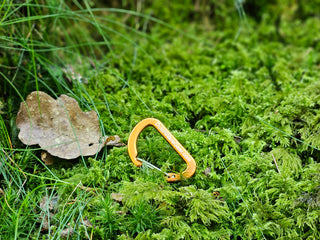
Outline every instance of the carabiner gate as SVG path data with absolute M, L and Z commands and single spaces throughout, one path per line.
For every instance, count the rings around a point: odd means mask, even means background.
M 166 173 L 168 182 L 172 182 L 181 180 L 183 178 L 189 178 L 195 173 L 196 169 L 196 163 L 194 159 L 184 147 L 180 143 L 170 132 L 158 119 L 152 118 L 146 118 L 138 123 L 134 128 L 130 134 L 128 141 L 128 151 L 130 158 L 135 165 L 139 167 L 143 165 L 141 164 L 145 161 L 137 157 L 138 153 L 137 152 L 137 145 L 136 147 L 138 137 L 142 130 L 148 126 L 152 126 L 157 129 L 157 130 L 175 150 L 180 156 L 187 164 L 187 169 L 180 174 L 178 173 Z M 161 170 L 152 165 L 156 169 L 161 171 Z

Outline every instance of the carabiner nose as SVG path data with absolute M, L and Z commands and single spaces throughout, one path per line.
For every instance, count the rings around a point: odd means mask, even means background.
M 193 157 L 189 153 L 181 144 L 171 133 L 158 119 L 152 118 L 146 118 L 138 123 L 133 129 L 131 133 L 128 140 L 128 151 L 130 158 L 135 165 L 139 167 L 142 166 L 142 162 L 137 158 L 138 153 L 137 150 L 137 145 L 136 147 L 138 137 L 142 130 L 148 126 L 152 126 L 157 129 L 157 130 L 175 150 L 180 156 L 187 164 L 187 169 L 180 174 L 176 173 L 168 173 L 167 181 L 172 182 L 180 180 L 183 178 L 189 178 L 195 173 L 196 169 L 196 163 Z

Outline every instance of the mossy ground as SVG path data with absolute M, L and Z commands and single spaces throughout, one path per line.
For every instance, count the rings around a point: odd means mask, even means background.
M 60 231 L 72 225 L 75 232 L 69 239 L 319 239 L 320 195 L 319 155 L 320 77 L 319 32 L 320 20 L 316 12 L 320 5 L 301 5 L 300 1 L 276 1 L 272 3 L 246 1 L 243 8 L 223 1 L 219 4 L 210 2 L 197 6 L 197 2 L 177 3 L 165 8 L 162 0 L 158 3 L 146 3 L 143 9 L 123 2 L 125 8 L 141 9 L 134 12 L 126 11 L 127 17 L 116 12 L 106 15 L 85 3 L 85 25 L 77 24 L 78 16 L 66 12 L 67 23 L 58 17 L 51 20 L 64 24 L 65 29 L 55 22 L 46 23 L 40 16 L 36 23 L 29 19 L 21 29 L 14 24 L 4 25 L 11 19 L 3 16 L 2 31 L 15 37 L 5 39 L 0 60 L 2 77 L 0 103 L 2 131 L 0 203 L 0 237 L 21 239 L 60 238 Z M 40 150 L 23 146 L 18 140 L 14 120 L 20 101 L 33 90 L 44 90 L 53 96 L 65 93 L 77 99 L 84 110 L 94 109 L 98 113 L 103 133 L 107 135 L 119 135 L 125 144 L 133 127 L 143 118 L 154 117 L 162 121 L 197 161 L 197 172 L 192 178 L 173 184 L 167 183 L 162 174 L 153 170 L 136 168 L 129 159 L 126 146 L 117 148 L 107 148 L 95 156 L 68 161 L 61 160 L 46 168 L 40 160 Z M 138 141 L 139 155 L 167 172 L 181 172 L 185 167 L 183 161 L 154 129 L 145 129 Z M 39 203 L 44 196 L 59 196 L 59 205 L 51 220 L 51 226 L 43 231 L 44 214 L 49 215 L 49 209 L 39 209 Z M 44 10 L 38 5 L 29 5 L 22 13 L 31 18 L 32 13 L 55 14 L 64 10 L 53 3 Z M 68 64 L 83 76 L 70 83 L 63 70 Z M 39 29 L 52 31 L 64 37 L 51 40 L 49 33 L 38 34 Z M 111 196 L 112 192 L 124 194 L 122 201 L 116 201 Z M 27 42 L 30 29 L 35 29 L 31 43 Z M 82 43 L 78 36 L 85 36 L 87 44 Z M 108 24 L 102 22 L 101 16 L 108 18 Z M 68 50 L 71 42 L 76 54 Z M 124 26 L 130 26 L 130 34 Z M 116 28 L 121 21 L 126 23 Z M 93 225 L 85 224 L 88 219 Z

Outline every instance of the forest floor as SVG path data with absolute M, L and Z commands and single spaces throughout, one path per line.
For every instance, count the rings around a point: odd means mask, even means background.
M 186 1 L 178 1 L 167 7 L 165 1 L 146 2 L 140 1 L 135 5 L 122 1 L 123 5 L 101 6 L 85 1 L 81 6 L 76 0 L 66 5 L 51 1 L 45 4 L 28 2 L 15 5 L 12 1 L 4 2 L 0 8 L 0 83 L 0 160 L 0 239 L 254 239 L 320 239 L 320 151 L 320 19 L 317 13 L 320 4 L 299 5 L 300 1 L 275 1 L 274 5 L 262 2 L 251 5 L 235 1 L 238 5 L 228 3 L 201 5 Z M 32 91 L 43 91 L 55 99 L 64 94 L 75 99 L 83 111 L 95 110 L 103 136 L 120 136 L 122 145 L 104 148 L 96 155 L 69 160 L 55 157 L 53 165 L 46 165 L 41 156 L 43 149 L 38 146 L 26 146 L 19 139 L 16 118 L 21 103 Z M 138 122 L 149 117 L 158 118 L 192 155 L 197 165 L 196 173 L 190 178 L 168 184 L 163 173 L 146 167 L 138 168 L 131 162 L 126 144 L 131 131 Z M 138 138 L 138 155 L 158 167 L 164 172 L 182 173 L 187 165 L 157 131 L 149 126 Z

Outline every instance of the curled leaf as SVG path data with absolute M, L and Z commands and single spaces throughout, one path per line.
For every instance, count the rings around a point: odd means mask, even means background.
M 16 122 L 17 126 L 20 130 L 18 137 L 24 144 L 29 145 L 39 144 L 41 148 L 47 150 L 51 155 L 66 159 L 73 159 L 81 156 L 88 156 L 93 155 L 100 151 L 105 144 L 105 140 L 102 139 L 98 117 L 95 111 L 83 112 L 80 108 L 76 100 L 66 95 L 62 95 L 56 100 L 52 98 L 46 93 L 39 91 L 35 91 L 28 95 L 26 101 L 21 103 L 19 113 L 18 111 Z
M 44 163 L 44 164 L 48 166 L 53 164 L 54 162 L 54 157 L 47 152 L 46 151 L 42 151 L 44 152 L 41 152 L 41 159 Z
M 115 136 L 111 136 L 107 137 L 106 141 L 105 142 L 106 146 L 113 146 L 118 147 L 125 146 L 125 144 L 121 142 L 121 140 L 119 136 L 117 135 L 113 135 Z

